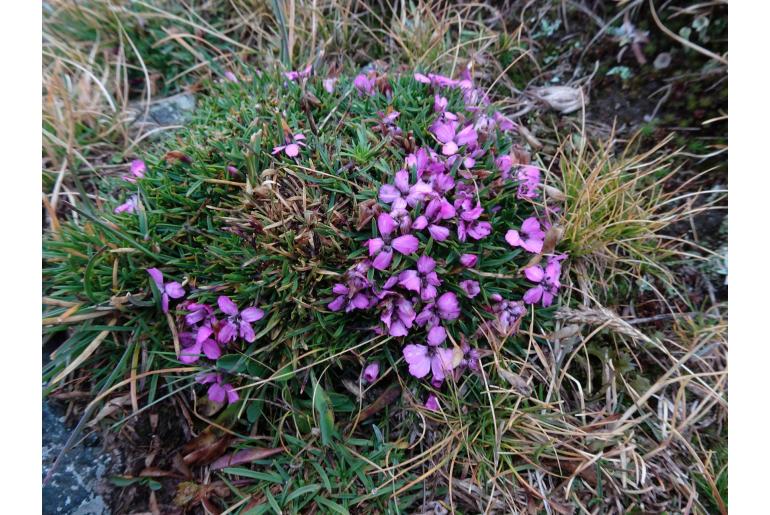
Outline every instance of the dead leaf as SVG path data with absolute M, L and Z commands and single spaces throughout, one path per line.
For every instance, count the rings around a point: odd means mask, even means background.
M 399 384 L 392 384 L 371 404 L 361 411 L 359 419 L 361 421 L 365 420 L 394 402 L 401 396 L 401 388 Z
M 99 421 L 107 417 L 120 410 L 131 403 L 130 394 L 125 395 L 109 400 L 91 421 L 87 424 L 89 427 L 93 427 L 97 425 Z
M 551 108 L 564 114 L 568 114 L 581 108 L 587 101 L 581 88 L 568 86 L 549 86 L 537 89 L 535 93 L 538 99 L 543 102 Z
M 247 463 L 267 458 L 283 452 L 284 448 L 253 448 L 236 452 L 220 458 L 213 462 L 210 466 L 212 470 L 219 470 L 224 468 Z
M 169 151 L 164 155 L 164 159 L 168 164 L 182 163 L 186 163 L 188 164 L 192 162 L 192 159 L 181 151 Z
M 197 437 L 183 447 L 183 461 L 186 465 L 201 464 L 209 463 L 220 457 L 226 450 L 233 438 L 231 435 L 218 435 L 210 428 L 204 431 Z
M 497 369 L 501 377 L 503 377 L 514 389 L 518 393 L 523 396 L 528 397 L 532 393 L 532 389 L 524 378 L 517 374 L 515 374 L 500 366 Z

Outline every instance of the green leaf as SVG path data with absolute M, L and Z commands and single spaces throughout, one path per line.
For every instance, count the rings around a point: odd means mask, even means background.
M 320 385 L 316 379 L 315 374 L 311 373 L 311 379 L 313 387 L 312 397 L 314 409 L 318 417 L 321 433 L 321 440 L 323 445 L 329 445 L 335 432 L 335 427 L 334 414 L 332 409 L 332 405 L 326 392 Z

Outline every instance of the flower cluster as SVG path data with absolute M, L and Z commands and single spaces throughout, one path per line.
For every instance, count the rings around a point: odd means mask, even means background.
M 376 235 L 366 241 L 367 257 L 353 264 L 332 290 L 334 297 L 327 306 L 332 311 L 373 313 L 379 317 L 372 331 L 405 340 L 402 352 L 410 373 L 417 378 L 430 378 L 433 387 L 440 387 L 447 377 L 478 370 L 480 354 L 462 334 L 451 337 L 453 321 L 474 318 L 474 304 L 493 318 L 478 325 L 480 329 L 489 328 L 506 335 L 514 333 L 527 310 L 526 304 L 550 305 L 559 291 L 562 255 L 541 256 L 546 266 L 533 265 L 523 269 L 522 274 L 534 285 L 518 300 L 506 300 L 498 293 L 483 295 L 482 275 L 468 276 L 479 263 L 478 244 L 492 237 L 495 243 L 536 255 L 542 254 L 550 224 L 535 213 L 524 219 L 519 227 L 493 227 L 494 215 L 503 207 L 497 204 L 491 186 L 503 188 L 510 183 L 516 190 L 516 197 L 532 210 L 542 184 L 539 168 L 521 162 L 516 155 L 501 153 L 495 157 L 501 135 L 516 131 L 517 126 L 500 112 L 487 114 L 489 101 L 484 92 L 475 86 L 467 68 L 458 79 L 435 74 L 414 74 L 414 80 L 430 86 L 433 120 L 426 130 L 436 145 L 418 146 L 405 156 L 403 164 L 377 192 L 381 207 L 376 214 Z M 387 115 L 380 111 L 378 131 L 385 135 L 399 135 L 405 132 L 398 127 L 399 113 L 391 110 Z M 360 74 L 353 84 L 360 95 L 375 95 L 377 91 L 371 76 Z M 447 92 L 452 89 L 461 91 L 462 109 L 451 111 Z M 431 395 L 425 405 L 431 409 L 438 409 L 438 399 Z
M 208 359 L 215 360 L 221 357 L 225 348 L 240 339 L 250 343 L 255 341 L 256 337 L 252 324 L 264 318 L 265 313 L 262 309 L 255 307 L 248 307 L 242 310 L 227 296 L 220 296 L 217 300 L 217 306 L 218 310 L 208 305 L 191 301 L 183 303 L 181 307 L 186 311 L 185 322 L 188 330 L 179 334 L 180 340 L 184 347 L 181 352 L 180 361 L 186 364 L 196 363 L 204 354 Z
M 139 179 L 144 178 L 146 170 L 147 170 L 145 162 L 141 160 L 132 160 L 129 166 L 129 173 L 121 178 L 130 183 L 134 183 Z M 124 203 L 115 207 L 113 211 L 116 214 L 125 213 L 134 214 L 139 207 L 139 200 L 137 195 L 131 195 Z

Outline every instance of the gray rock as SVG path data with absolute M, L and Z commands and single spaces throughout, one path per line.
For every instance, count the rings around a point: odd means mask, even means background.
M 150 104 L 149 110 L 145 113 L 145 109 L 144 104 L 138 103 L 131 107 L 131 112 L 134 117 L 133 125 L 136 129 L 140 129 L 145 133 L 149 131 L 165 127 L 178 126 L 185 125 L 191 118 L 196 106 L 196 99 L 194 95 L 190 93 L 181 93 L 176 95 L 156 100 Z M 157 131 L 162 134 L 168 131 Z
M 102 451 L 95 437 L 90 437 L 70 450 L 54 473 L 51 480 L 42 490 L 43 514 L 102 515 L 109 515 L 110 511 L 105 500 L 100 492 L 109 488 L 108 478 L 117 467 L 116 456 Z M 42 408 L 43 425 L 42 446 L 42 466 L 44 479 L 65 444 L 72 430 L 64 425 L 64 417 L 48 401 L 44 401 Z

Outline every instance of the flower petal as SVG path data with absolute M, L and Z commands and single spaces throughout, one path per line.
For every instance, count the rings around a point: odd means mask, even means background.
M 160 291 L 162 292 L 164 290 L 163 283 L 163 274 L 159 269 L 155 268 L 150 268 L 145 270 L 151 277 Z
M 408 234 L 410 235 L 404 235 L 394 239 L 391 244 L 394 249 L 403 254 L 408 255 L 413 253 L 417 251 L 419 244 L 419 240 L 415 236 Z
M 532 266 L 524 269 L 524 274 L 530 281 L 538 283 L 542 281 L 545 275 L 543 268 L 539 266 Z
M 219 384 L 215 383 L 208 389 L 208 396 L 211 401 L 217 403 L 224 403 L 226 396 L 226 391 Z
M 241 317 L 243 321 L 250 322 L 254 322 L 260 320 L 264 318 L 265 314 L 264 310 L 254 307 L 250 307 L 245 309 L 241 313 Z
M 419 293 L 420 292 L 421 282 L 419 277 L 417 271 L 410 269 L 402 271 L 399 275 L 399 284 L 406 289 L 412 291 Z
M 382 271 L 387 269 L 390 265 L 392 261 L 393 255 L 392 250 L 383 250 L 373 259 L 372 266 L 376 269 Z
M 377 222 L 378 230 L 383 237 L 387 237 L 395 231 L 397 224 L 393 218 L 387 213 L 381 213 L 378 215 Z
M 165 287 L 165 292 L 172 298 L 177 299 L 182 297 L 185 295 L 185 291 L 180 283 L 174 281 L 166 284 Z
M 227 315 L 234 316 L 238 314 L 238 309 L 236 304 L 227 296 L 219 296 L 217 300 L 218 305 L 221 311 Z
M 222 356 L 222 351 L 217 342 L 212 339 L 208 339 L 202 343 L 202 351 L 209 359 L 214 360 L 218 359 Z
M 428 337 L 427 338 L 429 345 L 434 346 L 440 345 L 446 340 L 447 336 L 446 331 L 443 326 L 439 325 L 435 325 L 428 333 Z

